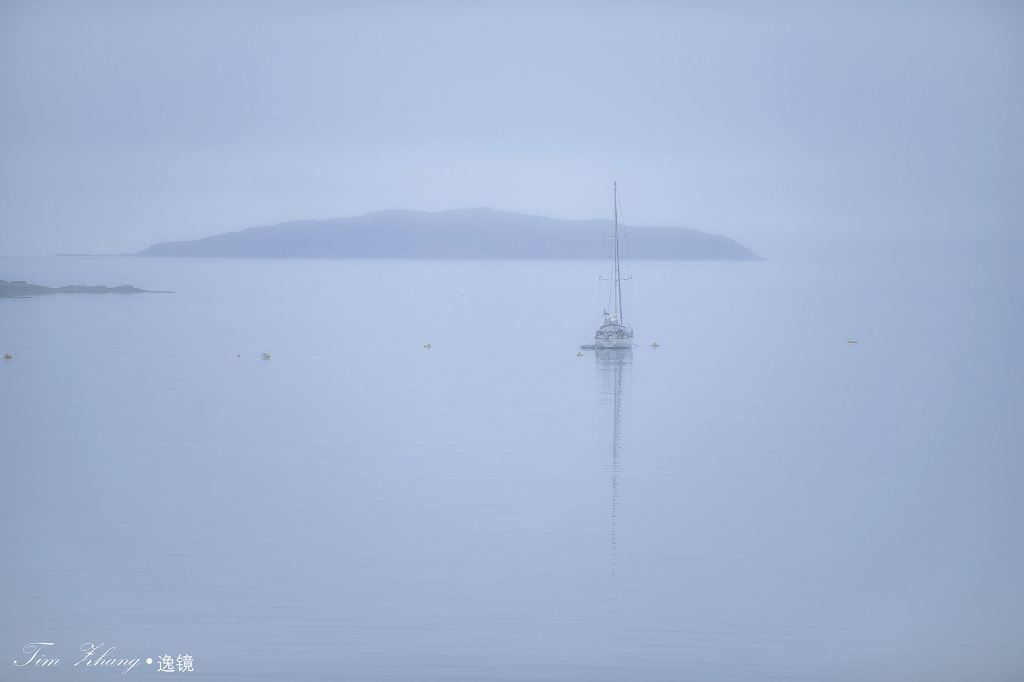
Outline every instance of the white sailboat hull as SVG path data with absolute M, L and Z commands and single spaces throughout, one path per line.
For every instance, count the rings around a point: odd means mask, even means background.
M 602 339 L 596 338 L 593 346 L 597 349 L 618 349 L 631 348 L 633 345 L 633 341 L 631 337 L 629 338 L 624 338 Z
M 620 323 L 616 316 L 606 314 L 605 323 L 595 332 L 594 341 L 594 347 L 597 349 L 614 349 L 631 348 L 633 344 L 633 333 L 632 329 Z

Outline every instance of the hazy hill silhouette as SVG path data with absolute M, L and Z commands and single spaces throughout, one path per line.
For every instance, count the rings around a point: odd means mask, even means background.
M 251 228 L 194 240 L 158 243 L 135 254 L 143 256 L 232 257 L 413 258 L 492 259 L 597 259 L 607 254 L 606 236 L 612 232 L 611 220 L 564 220 L 482 208 L 429 212 L 398 210 L 378 211 L 355 217 L 298 221 Z M 619 227 L 626 236 L 627 257 L 634 259 L 692 260 L 749 260 L 759 258 L 744 246 L 725 237 L 679 227 Z

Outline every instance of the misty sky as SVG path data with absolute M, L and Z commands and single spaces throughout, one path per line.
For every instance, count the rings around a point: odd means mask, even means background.
M 627 223 L 683 225 L 732 236 L 770 258 L 815 245 L 911 244 L 923 238 L 949 244 L 968 239 L 998 244 L 1016 241 L 1024 208 L 1024 4 L 1012 2 L 930 3 L 633 3 L 57 2 L 0 0 L 0 255 L 136 251 L 156 241 L 193 238 L 242 227 L 305 218 L 326 218 L 388 208 L 440 209 L 485 206 L 570 218 L 609 216 L 611 180 L 619 181 Z

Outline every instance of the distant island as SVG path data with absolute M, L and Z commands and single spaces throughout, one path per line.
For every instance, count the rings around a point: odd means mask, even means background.
M 378 211 L 355 217 L 297 221 L 241 230 L 189 241 L 162 242 L 130 255 L 160 257 L 348 258 L 385 259 L 556 259 L 575 260 L 598 259 L 607 256 L 605 236 L 612 234 L 611 220 L 564 220 L 482 208 L 427 212 L 403 210 Z M 759 260 L 751 250 L 729 238 L 680 227 L 621 227 L 626 235 L 627 258 L 638 260 Z
M 99 285 L 69 285 L 56 288 L 33 284 L 20 280 L 12 281 L 0 280 L 0 298 L 23 298 L 37 295 L 70 293 L 71 294 L 102 294 L 171 293 L 150 291 L 127 285 L 111 287 Z

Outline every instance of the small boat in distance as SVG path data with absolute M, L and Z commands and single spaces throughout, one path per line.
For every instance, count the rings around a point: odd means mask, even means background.
M 620 349 L 633 348 L 633 331 L 625 322 L 623 315 L 621 277 L 617 191 L 617 183 L 613 183 L 614 229 L 614 264 L 610 295 L 612 311 L 605 310 L 603 322 L 595 334 L 593 344 L 583 347 L 596 350 L 607 349 Z

